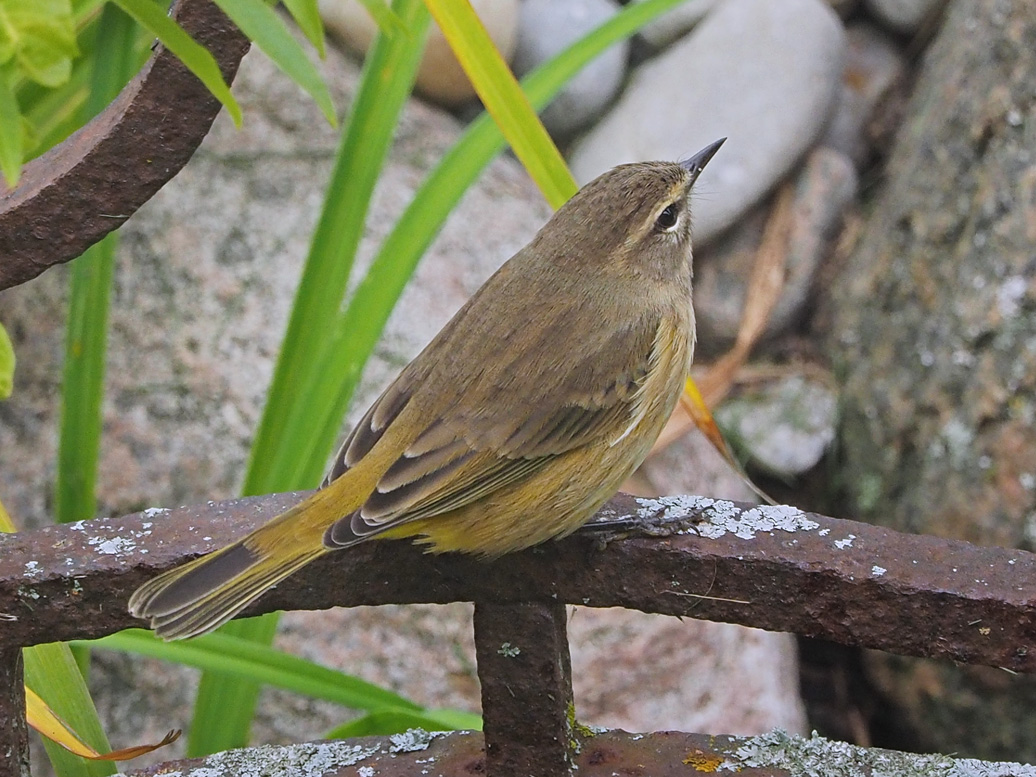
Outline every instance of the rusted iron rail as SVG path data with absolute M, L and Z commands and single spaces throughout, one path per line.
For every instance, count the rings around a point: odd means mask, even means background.
M 619 494 L 598 517 L 654 520 L 670 537 L 632 536 L 595 549 L 595 538 L 584 533 L 491 563 L 455 555 L 429 556 L 407 542 L 373 542 L 326 557 L 273 590 L 246 613 L 394 603 L 477 601 L 492 603 L 559 602 L 597 607 L 617 606 L 791 632 L 908 655 L 928 656 L 1036 673 L 1036 555 L 1024 551 L 982 546 L 929 536 L 914 535 L 785 508 L 769 508 L 690 497 L 646 501 Z M 283 494 L 133 514 L 0 537 L 0 649 L 65 639 L 98 637 L 139 624 L 122 606 L 132 591 L 150 576 L 236 539 L 300 498 L 301 494 Z
M 184 166 L 208 131 L 220 108 L 218 100 L 168 51 L 160 45 L 144 68 L 105 110 L 68 139 L 25 166 L 21 180 L 12 192 L 0 184 L 0 291 L 36 277 L 51 266 L 72 260 L 107 234 L 120 226 Z M 210 0 L 176 0 L 170 13 L 193 38 L 213 52 L 225 79 L 230 83 L 250 43 Z
M 818 737 L 802 738 L 777 732 L 751 737 L 716 736 L 676 732 L 635 734 L 619 731 L 577 733 L 578 745 L 574 758 L 579 777 L 613 777 L 617 775 L 646 775 L 652 777 L 687 777 L 702 774 L 722 774 L 743 777 L 795 777 L 821 774 L 827 777 L 857 777 L 868 774 L 927 776 L 1036 777 L 1035 767 L 1011 763 L 994 763 L 937 755 L 919 755 L 859 747 Z M 385 777 L 451 777 L 483 775 L 482 737 L 469 731 L 430 735 L 410 734 L 392 737 L 368 737 L 336 742 L 315 742 L 279 747 L 250 748 L 202 758 L 182 760 L 132 773 L 128 777 L 157 777 L 172 770 L 183 777 L 208 777 L 213 774 L 322 774 L 326 777 L 361 777 L 367 773 Z
M 983 547 L 933 537 L 912 535 L 781 507 L 773 508 L 687 497 L 648 500 L 618 494 L 597 518 L 635 526 L 626 536 L 603 544 L 594 530 L 490 563 L 459 556 L 430 556 L 406 542 L 374 542 L 330 556 L 268 593 L 247 615 L 281 609 L 428 602 L 474 601 L 477 656 L 482 683 L 487 773 L 494 777 L 571 775 L 580 734 L 573 727 L 564 605 L 617 606 L 792 632 L 909 655 L 933 656 L 1027 672 L 1036 672 L 1036 555 L 1022 551 Z M 0 656 L 12 656 L 18 647 L 57 640 L 99 637 L 138 623 L 124 609 L 130 593 L 149 576 L 230 542 L 297 501 L 303 494 L 281 494 L 65 525 L 0 537 Z M 17 694 L 11 669 L 0 677 L 0 718 L 11 715 Z

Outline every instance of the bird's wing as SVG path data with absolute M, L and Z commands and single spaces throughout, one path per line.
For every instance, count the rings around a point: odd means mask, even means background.
M 560 347 L 503 351 L 428 416 L 421 431 L 382 475 L 375 489 L 360 509 L 336 522 L 324 539 L 331 546 L 346 545 L 404 522 L 429 517 L 462 507 L 536 472 L 555 457 L 599 438 L 618 439 L 629 425 L 638 390 L 651 371 L 659 321 L 646 316 L 625 328 L 597 334 L 576 353 L 562 353 Z M 368 453 L 397 418 L 418 416 L 420 380 L 436 381 L 435 369 L 422 376 L 420 369 L 406 370 L 372 406 L 343 446 L 328 478 L 337 477 Z M 556 353 L 561 362 L 553 369 L 532 368 L 530 353 Z M 404 412 L 412 400 L 416 406 L 413 415 Z M 563 332 L 566 321 L 560 320 L 558 332 Z

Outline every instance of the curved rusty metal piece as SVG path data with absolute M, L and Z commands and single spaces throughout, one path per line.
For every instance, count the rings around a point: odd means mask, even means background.
M 0 187 L 0 291 L 32 279 L 51 266 L 71 260 L 118 227 L 184 166 L 209 130 L 221 106 L 198 79 L 160 44 L 147 64 L 102 113 L 62 143 L 26 165 L 19 185 L 12 191 Z M 231 82 L 250 42 L 210 0 L 177 0 L 172 9 L 173 18 L 196 40 L 213 53 L 227 82 Z

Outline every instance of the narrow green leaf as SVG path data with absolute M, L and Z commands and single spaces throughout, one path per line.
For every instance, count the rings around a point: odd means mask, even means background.
M 107 346 L 109 301 L 118 235 L 112 233 L 88 250 L 71 265 L 68 320 L 66 330 L 59 446 L 56 485 L 55 518 L 62 523 L 91 518 L 96 514 L 96 480 L 102 428 L 102 407 Z M 81 117 L 84 124 L 110 103 L 133 74 L 137 62 L 133 51 L 136 32 L 134 21 L 116 6 L 109 3 L 103 10 L 96 31 L 96 50 L 105 52 L 104 56 L 94 57 L 89 92 Z
M 324 739 L 341 739 L 377 735 L 384 736 L 404 732 L 413 728 L 419 728 L 427 731 L 482 730 L 482 719 L 479 715 L 458 710 L 441 709 L 416 712 L 404 709 L 387 709 L 369 713 L 332 729 L 324 735 Z
M 488 111 L 492 115 L 517 156 L 553 208 L 559 208 L 578 188 L 557 148 L 535 113 L 528 99 L 467 0 L 426 0 L 428 7 Z
M 98 649 L 110 649 L 150 656 L 213 672 L 241 677 L 315 698 L 334 702 L 350 708 L 374 711 L 387 708 L 421 712 L 420 706 L 392 692 L 346 674 L 267 646 L 219 633 L 205 635 L 185 642 L 165 643 L 144 630 L 130 629 L 98 640 L 75 643 Z
M 23 146 L 23 132 L 21 111 L 12 89 L 13 66 L 0 64 L 0 169 L 9 188 L 13 189 L 19 180 L 24 151 Z
M 320 14 L 317 0 L 283 0 L 285 6 L 305 36 L 316 49 L 322 59 L 326 56 L 324 27 L 322 18 Z
M 109 752 L 110 748 L 85 683 L 68 646 L 62 643 L 51 643 L 23 649 L 25 682 L 34 691 L 89 745 L 100 752 Z M 115 773 L 115 766 L 112 762 L 90 761 L 74 755 L 55 743 L 43 739 L 44 746 L 58 777 L 104 777 Z
M 296 39 L 291 35 L 282 19 L 274 9 L 261 0 L 216 0 L 217 4 L 238 27 L 285 73 L 313 98 L 329 123 L 336 127 L 337 119 L 333 103 L 325 82 Z
M 5 328 L 0 323 L 0 400 L 9 398 L 13 390 L 13 381 L 16 362 L 16 358 L 12 343 Z
M 240 107 L 223 78 L 217 63 L 209 51 L 195 41 L 163 11 L 161 7 L 150 0 L 111 0 L 158 38 L 164 46 L 173 52 L 227 109 L 236 125 L 240 128 L 242 116 Z
M 365 61 L 361 80 L 338 151 L 322 212 L 313 239 L 272 383 L 251 454 L 243 492 L 248 495 L 315 486 L 321 475 L 299 470 L 300 455 L 310 447 L 309 408 L 296 401 L 299 386 L 323 370 L 319 360 L 338 314 L 363 230 L 369 202 L 393 135 L 400 111 L 408 95 L 419 64 L 430 19 L 420 0 L 396 0 L 393 8 L 406 25 L 410 35 L 389 37 L 378 35 Z
M 200 680 L 187 742 L 187 755 L 193 758 L 249 744 L 251 726 L 261 685 L 254 680 L 221 673 L 205 672 Z M 276 633 L 279 616 L 275 612 L 264 616 L 234 621 L 222 627 L 219 634 L 267 646 L 271 644 Z
M 378 27 L 382 35 L 389 37 L 399 33 L 408 34 L 408 27 L 384 0 L 359 0 Z

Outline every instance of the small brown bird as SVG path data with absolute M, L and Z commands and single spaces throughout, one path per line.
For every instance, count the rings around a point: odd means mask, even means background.
M 169 640 L 194 636 L 217 628 L 274 585 L 322 555 L 373 538 L 415 537 L 433 552 L 459 551 L 491 558 L 569 534 L 585 522 L 643 461 L 679 399 L 693 354 L 696 328 L 691 303 L 691 223 L 688 195 L 700 172 L 720 147 L 721 139 L 682 163 L 649 162 L 618 166 L 586 185 L 552 217 L 531 242 L 502 266 L 382 394 L 343 443 L 321 490 L 236 543 L 154 578 L 134 592 L 128 607 L 135 616 L 148 619 L 158 635 Z

